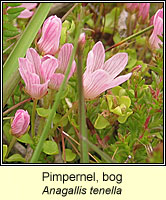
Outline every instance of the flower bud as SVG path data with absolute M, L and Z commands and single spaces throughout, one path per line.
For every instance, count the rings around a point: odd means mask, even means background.
M 55 55 L 55 54 L 58 50 L 59 46 L 59 42 L 61 34 L 62 24 L 61 19 L 54 15 L 55 16 L 50 16 L 44 23 L 42 29 L 42 35 L 40 39 L 37 44 L 39 50 L 43 55 L 48 54 Z
M 11 132 L 13 136 L 18 137 L 19 137 L 26 133 L 27 130 L 30 122 L 30 116 L 27 111 L 25 111 L 21 109 L 19 109 L 15 114 L 15 116 L 12 122 L 11 127 Z

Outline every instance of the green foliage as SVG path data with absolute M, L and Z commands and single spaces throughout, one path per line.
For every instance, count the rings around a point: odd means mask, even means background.
M 45 141 L 43 147 L 43 152 L 49 155 L 55 155 L 59 153 L 58 146 L 56 142 L 52 141 Z
M 124 75 L 132 71 L 130 79 L 119 86 L 110 89 L 104 92 L 94 99 L 85 101 L 86 118 L 88 135 L 83 141 L 80 135 L 80 130 L 78 105 L 78 100 L 79 92 L 77 87 L 79 79 L 76 72 L 58 92 L 56 92 L 52 102 L 50 102 L 51 93 L 50 89 L 43 99 L 39 100 L 36 110 L 35 129 L 35 137 L 31 137 L 29 129 L 23 137 L 17 138 L 17 142 L 25 147 L 30 146 L 34 151 L 30 162 L 34 161 L 34 156 L 39 158 L 34 162 L 42 163 L 54 163 L 58 157 L 63 161 L 74 163 L 80 163 L 82 158 L 81 141 L 88 145 L 85 151 L 91 154 L 86 154 L 90 159 L 90 163 L 162 163 L 162 150 L 158 148 L 163 144 L 163 54 L 163 48 L 155 50 L 150 49 L 148 42 L 152 29 L 146 21 L 143 25 L 135 19 L 124 21 L 126 28 L 125 38 L 121 38 L 119 20 L 119 16 L 124 8 L 121 4 L 115 3 L 89 3 L 83 10 L 83 18 L 80 22 L 81 4 L 78 4 L 71 13 L 67 16 L 63 22 L 60 42 L 60 47 L 66 43 L 72 43 L 74 47 L 75 61 L 78 66 L 79 61 L 77 48 L 78 38 L 80 33 L 85 32 L 86 36 L 86 41 L 82 51 L 82 68 L 84 73 L 87 63 L 87 55 L 97 41 L 102 41 L 106 49 L 114 45 L 111 50 L 106 51 L 106 60 L 117 53 L 124 52 L 128 54 L 128 63 L 120 75 Z M 38 38 L 37 33 L 45 18 L 43 15 L 43 9 L 40 9 L 34 21 L 26 20 L 17 18 L 23 8 L 17 8 L 21 3 L 5 3 L 3 6 L 3 39 L 4 61 L 9 59 L 9 63 L 6 62 L 4 68 L 4 101 L 5 111 L 29 97 L 24 91 L 24 82 L 22 81 L 18 84 L 20 77 L 17 70 L 18 64 L 18 57 L 24 57 L 27 48 L 31 46 L 35 49 Z M 11 130 L 11 122 L 8 120 L 13 117 L 18 108 L 27 110 L 30 115 L 32 114 L 32 101 L 22 104 L 4 116 L 7 117 L 3 124 L 3 133 L 9 145 L 12 140 Z M 15 152 L 10 151 L 9 158 L 5 158 L 9 146 L 3 143 L 3 161 L 12 163 L 27 162 L 23 157 Z M 45 17 L 49 10 L 48 4 L 43 5 Z M 29 34 L 23 35 L 24 41 L 19 37 L 29 28 Z M 13 47 L 18 40 L 19 51 Z M 62 147 L 62 139 L 61 134 L 64 134 L 64 144 Z M 65 151 L 65 157 L 60 153 Z M 163 37 L 159 36 L 160 40 L 163 41 Z M 14 54 L 9 55 L 13 49 Z M 54 56 L 57 58 L 59 52 Z M 125 40 L 125 43 L 120 43 Z
M 8 146 L 7 145 L 3 145 L 3 161 L 4 163 L 7 152 Z
M 71 151 L 73 150 L 69 149 L 65 149 L 65 157 L 67 162 L 71 162 L 76 158 L 76 154 Z M 62 154 L 62 157 L 64 161 L 64 154 Z
M 20 154 L 13 154 L 13 155 L 6 159 L 4 160 L 7 162 L 14 162 L 18 163 L 19 162 L 26 163 L 25 157 L 24 159 Z

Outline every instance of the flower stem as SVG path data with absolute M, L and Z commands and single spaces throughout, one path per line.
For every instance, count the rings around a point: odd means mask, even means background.
M 36 110 L 37 100 L 35 99 L 34 98 L 33 103 L 32 113 L 31 120 L 31 134 L 33 140 L 35 136 L 35 118 Z
M 12 148 L 13 147 L 17 140 L 15 136 L 13 136 L 11 141 L 9 145 L 9 147 L 6 154 L 6 158 L 7 158 Z
M 57 109 L 60 102 L 61 97 L 63 93 L 67 80 L 69 74 L 71 69 L 73 60 L 76 53 L 77 48 L 78 44 L 79 34 L 80 36 L 80 31 L 82 27 L 82 19 L 80 19 L 79 23 L 76 30 L 75 38 L 74 42 L 74 46 L 71 57 L 70 58 L 69 62 L 64 79 L 58 92 L 55 98 L 55 100 L 51 111 L 49 115 L 45 126 L 41 136 L 35 150 L 33 155 L 30 161 L 30 163 L 34 163 L 37 162 L 39 157 L 42 150 L 43 144 L 46 139 L 48 135 L 48 134 L 51 124 L 52 121 Z
M 81 163 L 89 163 L 88 148 L 88 146 L 85 140 L 82 140 L 82 137 L 87 138 L 87 129 L 86 120 L 85 103 L 83 91 L 83 84 L 82 69 L 82 65 L 83 49 L 81 44 L 82 43 L 78 44 L 78 52 L 77 50 L 78 56 L 77 74 L 78 86 L 78 98 L 79 102 L 78 106 L 79 114 L 79 126 L 80 134 L 81 154 Z
M 152 29 L 153 28 L 155 27 L 152 25 L 148 27 L 130 36 L 121 41 L 120 42 L 113 45 L 107 49 L 106 49 L 105 53 L 106 52 L 112 49 L 113 48 L 114 48 L 121 45 L 122 44 L 140 35 L 141 35 L 146 32 Z

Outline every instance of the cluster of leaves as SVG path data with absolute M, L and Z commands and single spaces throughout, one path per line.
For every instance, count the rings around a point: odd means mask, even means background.
M 136 38 L 131 42 L 106 52 L 106 59 L 118 52 L 124 52 L 128 53 L 129 58 L 125 73 L 129 72 L 133 73 L 131 79 L 119 86 L 107 91 L 98 98 L 90 101 L 86 101 L 86 116 L 88 131 L 88 140 L 105 153 L 110 156 L 115 163 L 162 163 L 162 151 L 160 147 L 163 141 L 163 55 L 162 48 L 155 52 L 151 52 L 146 45 L 149 36 L 149 32 L 144 34 Z M 75 74 L 69 81 L 63 94 L 57 113 L 54 117 L 48 138 L 45 142 L 39 160 L 40 163 L 53 163 L 59 156 L 60 162 L 64 161 L 74 163 L 80 163 L 80 152 L 78 131 L 79 127 L 78 116 L 78 108 L 77 75 Z M 107 49 L 112 45 L 122 40 L 124 35 L 128 36 L 129 25 L 126 21 L 126 32 L 122 34 L 121 29 L 118 25 L 120 16 L 124 8 L 123 5 L 116 3 L 90 3 L 86 5 L 84 22 L 85 24 L 84 30 L 86 34 L 86 42 L 83 53 L 83 66 L 85 70 L 87 55 L 96 41 L 101 40 Z M 38 142 L 43 129 L 43 120 L 45 122 L 51 110 L 48 108 L 41 108 L 38 104 L 36 121 L 37 131 L 37 138 L 33 141 L 28 133 L 17 140 L 25 149 L 29 147 L 34 150 Z M 67 42 L 72 43 L 75 33 L 75 27 L 77 26 L 76 17 L 80 10 L 77 6 L 63 23 L 60 46 Z M 20 82 L 9 101 L 7 105 L 9 108 L 28 97 L 23 91 L 23 82 Z M 5 159 L 5 162 L 28 162 L 30 158 L 23 158 L 20 154 L 16 153 Z M 90 162 L 94 162 L 105 163 L 104 157 L 90 148 L 89 152 L 92 156 Z M 5 122 L 3 128 L 7 141 L 11 142 L 10 127 L 10 122 Z M 13 21 L 19 14 L 10 21 L 9 17 L 11 10 L 16 8 L 7 9 L 4 20 L 13 27 Z M 31 114 L 32 110 L 32 101 L 21 106 Z M 142 29 L 142 24 L 137 24 L 133 29 L 132 33 Z M 4 159 L 7 151 L 7 145 L 4 145 Z M 4 40 L 6 41 L 8 37 L 13 37 L 4 34 Z M 14 116 L 15 109 L 8 116 Z M 8 5 L 12 7 L 17 5 Z

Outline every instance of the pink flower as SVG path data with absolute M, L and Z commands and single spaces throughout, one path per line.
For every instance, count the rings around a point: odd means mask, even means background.
M 128 61 L 128 57 L 127 53 L 118 53 L 109 59 L 104 63 L 105 57 L 105 51 L 102 42 L 98 41 L 94 46 L 92 50 L 88 53 L 87 62 L 87 66 L 83 76 L 84 94 L 85 98 L 88 99 L 93 99 L 98 96 L 103 92 L 109 89 L 117 86 L 129 79 L 132 73 L 128 73 L 128 74 L 117 77 L 117 76 L 125 67 Z
M 149 15 L 149 13 L 150 3 L 126 3 L 126 9 L 130 12 L 134 12 L 138 11 L 137 14 L 138 17 L 141 17 L 141 21 L 144 22 L 147 18 Z
M 62 25 L 61 19 L 59 18 L 55 15 L 56 16 L 50 16 L 44 23 L 42 29 L 42 35 L 40 39 L 37 44 L 38 46 L 39 51 L 44 55 L 47 54 L 55 55 L 55 54 L 58 50 L 59 46 L 59 42 L 61 33 Z
M 26 133 L 27 130 L 30 122 L 30 117 L 27 111 L 25 111 L 21 109 L 19 109 L 15 114 L 15 116 L 12 122 L 11 127 L 11 131 L 12 135 L 15 135 L 13 136 L 19 137 Z
M 64 44 L 60 50 L 58 57 L 58 66 L 54 74 L 51 76 L 49 84 L 49 88 L 52 89 L 58 90 L 63 81 L 68 65 L 72 52 L 73 48 L 73 45 L 68 43 L 67 43 L 65 44 Z M 69 81 L 69 79 L 73 74 L 76 68 L 76 63 L 77 62 L 73 61 L 71 70 L 69 74 L 68 79 Z
M 139 3 L 139 8 L 138 17 L 141 17 L 141 21 L 143 22 L 147 19 L 149 15 L 150 3 Z
M 163 8 L 161 9 L 159 9 L 156 13 L 152 19 L 153 20 L 152 22 L 154 26 L 153 32 L 152 33 L 149 39 L 149 43 L 152 49 L 156 49 L 160 48 L 159 44 L 162 44 L 162 42 L 159 38 L 158 35 L 161 36 L 162 36 L 163 32 Z
M 25 89 L 28 94 L 33 98 L 35 99 L 39 99 L 43 97 L 47 92 L 48 84 L 50 80 L 51 77 L 55 71 L 58 65 L 57 59 L 50 55 L 48 55 L 45 57 L 42 58 L 42 60 L 34 48 L 30 48 L 27 50 L 26 57 L 27 58 L 19 58 L 19 71 L 24 81 L 26 86 Z
M 126 9 L 131 12 L 135 12 L 139 7 L 139 3 L 126 3 Z

